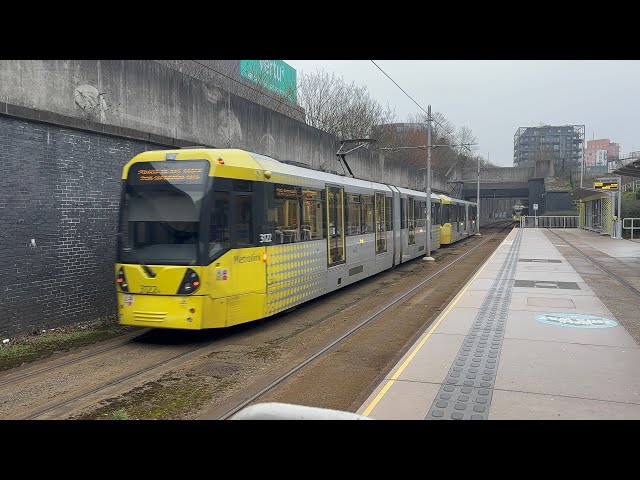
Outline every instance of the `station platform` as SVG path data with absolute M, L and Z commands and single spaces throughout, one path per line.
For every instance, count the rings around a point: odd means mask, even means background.
M 640 298 L 630 289 L 622 286 L 605 299 L 605 293 L 618 287 L 599 288 L 606 274 L 586 259 L 579 261 L 573 248 L 561 240 L 563 236 L 603 252 L 609 262 L 622 262 L 635 269 L 640 257 L 640 243 L 608 237 L 578 229 L 557 229 L 558 235 L 546 229 L 515 228 L 512 232 L 391 371 L 356 413 L 372 419 L 414 420 L 489 419 L 640 419 L 640 354 L 638 330 L 624 327 L 640 324 Z

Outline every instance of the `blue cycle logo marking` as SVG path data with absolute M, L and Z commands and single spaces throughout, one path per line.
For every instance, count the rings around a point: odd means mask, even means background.
M 607 328 L 614 327 L 618 325 L 616 321 L 598 316 L 578 314 L 558 313 L 551 314 L 544 314 L 538 315 L 534 318 L 539 322 L 551 325 L 556 325 L 566 327 L 589 328 Z

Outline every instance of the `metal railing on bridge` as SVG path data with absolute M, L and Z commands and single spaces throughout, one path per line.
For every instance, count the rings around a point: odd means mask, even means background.
M 640 179 L 638 179 L 623 185 L 622 186 L 621 190 L 624 191 L 630 191 L 635 192 L 639 190 L 640 190 Z
M 635 238 L 634 237 L 634 230 L 640 230 L 640 218 L 635 218 L 630 217 L 626 218 L 623 218 L 623 224 L 622 226 L 623 230 L 630 230 L 631 232 L 631 239 Z
M 579 216 L 522 216 L 520 222 L 520 228 L 579 228 Z

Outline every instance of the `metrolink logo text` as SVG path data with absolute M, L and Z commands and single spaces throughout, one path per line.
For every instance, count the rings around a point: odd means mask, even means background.
M 257 254 L 253 254 L 251 255 L 244 255 L 246 256 L 237 255 L 233 257 L 233 263 L 244 263 L 258 261 L 260 260 L 260 256 Z

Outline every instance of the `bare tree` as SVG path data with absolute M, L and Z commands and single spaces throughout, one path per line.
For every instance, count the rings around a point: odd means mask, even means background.
M 471 152 L 477 151 L 477 138 L 473 134 L 470 128 L 466 126 L 461 126 L 458 130 L 456 138 L 456 143 L 462 145 L 468 145 Z
M 428 143 L 427 130 L 426 124 L 411 122 L 397 123 L 385 124 L 376 126 L 372 135 L 377 141 L 373 148 L 378 149 L 387 157 L 396 159 L 401 161 L 406 165 L 418 168 L 422 168 L 426 165 L 427 151 L 425 147 Z
M 384 106 L 370 96 L 366 86 L 357 86 L 354 82 L 350 84 L 346 83 L 343 77 L 335 74 L 319 70 L 309 74 L 301 73 L 298 79 L 298 101 L 300 105 L 306 111 L 306 123 L 334 135 L 340 139 L 368 138 L 372 135 L 375 125 L 389 123 L 395 120 L 395 112 L 388 106 Z
M 434 112 L 432 116 L 432 146 L 433 144 L 431 163 L 434 172 L 445 175 L 451 172 L 454 165 L 463 168 L 468 163 L 472 161 L 477 165 L 477 158 L 475 154 L 477 147 L 473 146 L 477 141 L 468 127 L 462 127 L 457 131 L 451 122 L 440 112 Z M 424 168 L 427 160 L 427 152 L 425 148 L 417 148 L 428 144 L 427 114 L 420 113 L 409 115 L 407 123 L 383 125 L 376 129 L 378 139 L 380 146 L 385 148 L 385 154 L 393 158 L 398 158 L 409 165 L 419 168 Z M 471 151 L 461 148 L 462 144 L 468 145 Z M 395 147 L 417 147 L 415 148 L 399 148 L 395 150 L 387 150 Z

